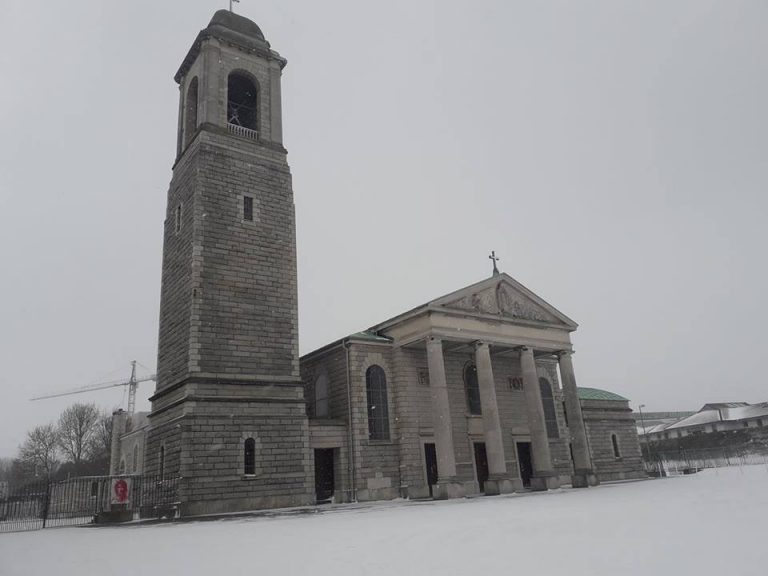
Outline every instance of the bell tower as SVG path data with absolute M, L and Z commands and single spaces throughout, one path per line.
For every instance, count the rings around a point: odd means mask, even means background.
M 165 219 L 156 392 L 153 396 L 145 468 L 146 472 L 181 477 L 182 515 L 305 504 L 313 501 L 313 480 L 303 393 L 299 375 L 295 222 L 291 177 L 282 140 L 281 75 L 287 61 L 270 47 L 258 25 L 240 15 L 221 9 L 198 35 L 175 76 L 180 92 L 177 148 Z

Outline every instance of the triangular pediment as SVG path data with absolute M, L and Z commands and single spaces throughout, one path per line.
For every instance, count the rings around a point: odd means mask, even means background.
M 520 320 L 547 324 L 564 326 L 575 329 L 578 325 L 572 320 L 509 276 L 503 273 L 430 302 L 430 307 L 435 307 L 487 316 L 496 316 L 512 320 Z

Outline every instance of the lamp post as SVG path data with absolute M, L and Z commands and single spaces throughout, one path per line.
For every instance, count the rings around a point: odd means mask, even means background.
M 643 413 L 642 410 L 645 406 L 646 405 L 643 404 L 639 405 L 639 410 L 641 421 L 641 425 L 643 429 L 643 434 L 647 443 L 648 439 L 647 437 L 647 433 L 644 421 Z
M 643 412 L 642 410 L 645 406 L 644 404 L 640 404 L 639 409 L 641 424 L 643 431 L 643 436 L 646 446 L 646 451 L 648 456 L 648 460 L 652 459 L 651 458 L 650 447 L 650 441 L 647 435 L 647 432 L 644 420 Z

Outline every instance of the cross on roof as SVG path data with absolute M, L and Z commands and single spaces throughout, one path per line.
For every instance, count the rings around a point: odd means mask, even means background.
M 233 12 L 233 3 L 238 3 L 241 1 L 239 0 L 229 0 L 229 11 L 232 12 Z
M 487 256 L 493 261 L 493 275 L 495 276 L 500 274 L 499 270 L 497 266 L 497 262 L 501 259 L 497 257 L 496 258 L 495 251 L 491 251 L 491 255 Z

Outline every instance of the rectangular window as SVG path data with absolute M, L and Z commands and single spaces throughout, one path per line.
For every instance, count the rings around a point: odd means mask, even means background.
M 176 209 L 175 214 L 175 231 L 177 234 L 180 230 L 181 226 L 181 205 L 179 204 Z
M 253 221 L 253 198 L 248 196 L 243 196 L 243 216 L 244 220 L 249 221 Z

